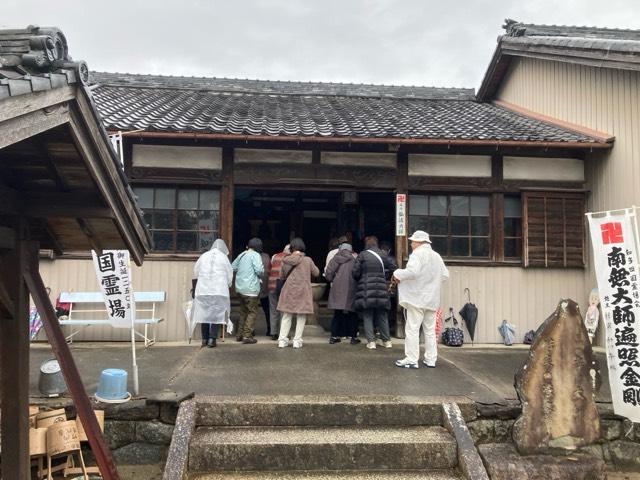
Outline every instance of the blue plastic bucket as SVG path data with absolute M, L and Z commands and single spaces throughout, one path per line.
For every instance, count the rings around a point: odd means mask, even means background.
M 101 374 L 96 394 L 97 397 L 106 400 L 121 400 L 128 397 L 127 386 L 127 373 L 125 370 L 117 369 L 104 369 Z

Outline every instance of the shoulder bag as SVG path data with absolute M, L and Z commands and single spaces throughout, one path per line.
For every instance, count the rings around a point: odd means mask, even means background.
M 287 280 L 291 274 L 292 272 L 298 265 L 295 265 L 287 274 L 284 278 L 279 278 L 276 280 L 275 295 L 280 296 L 282 290 Z

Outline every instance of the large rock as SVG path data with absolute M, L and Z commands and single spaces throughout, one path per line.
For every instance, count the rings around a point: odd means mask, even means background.
M 482 459 L 492 480 L 606 480 L 605 464 L 602 459 L 590 454 L 578 453 L 566 457 L 547 455 L 540 455 L 520 456 L 513 446 L 509 444 L 486 444 L 478 447 Z
M 590 368 L 592 364 L 592 351 L 590 342 L 577 304 L 571 300 L 562 300 L 553 314 L 545 321 L 536 334 L 527 362 L 516 375 L 516 389 L 523 406 L 522 413 L 513 427 L 513 438 L 519 452 L 523 454 L 548 453 L 558 450 L 573 450 L 596 442 L 600 436 L 600 422 L 593 395 Z

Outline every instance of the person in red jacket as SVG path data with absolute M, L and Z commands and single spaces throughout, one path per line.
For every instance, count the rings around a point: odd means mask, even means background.
M 272 256 L 270 266 L 268 278 L 268 293 L 270 312 L 270 331 L 272 340 L 277 340 L 280 328 L 281 316 L 280 312 L 277 311 L 277 307 L 279 296 L 276 292 L 276 287 L 277 281 L 280 277 L 282 266 L 282 262 L 283 258 L 290 254 L 289 245 L 285 245 L 283 251 Z

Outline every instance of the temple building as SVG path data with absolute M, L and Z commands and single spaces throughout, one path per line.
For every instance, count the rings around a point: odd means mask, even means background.
M 221 236 L 237 255 L 251 236 L 261 237 L 268 253 L 277 253 L 295 235 L 306 241 L 308 254 L 322 267 L 331 239 L 346 233 L 358 250 L 366 234 L 391 242 L 399 264 L 408 257 L 407 235 L 417 228 L 428 231 L 452 275 L 443 291 L 443 309 L 458 311 L 466 301 L 465 287 L 481 311 L 475 337 L 476 343 L 499 343 L 498 325 L 504 318 L 517 326 L 517 337 L 538 326 L 555 307 L 559 298 L 574 298 L 584 306 L 594 282 L 583 213 L 587 211 L 625 207 L 640 203 L 640 109 L 639 90 L 640 31 L 529 25 L 508 21 L 477 94 L 471 89 L 270 81 L 98 73 L 92 73 L 93 95 L 104 124 L 111 133 L 121 132 L 121 156 L 125 174 L 132 186 L 155 244 L 152 252 L 133 274 L 136 289 L 166 291 L 158 339 L 168 342 L 186 338 L 182 306 L 189 297 L 193 265 L 200 252 Z M 95 289 L 92 264 L 85 255 L 66 254 L 41 263 L 43 274 L 53 292 Z M 126 332 L 95 326 L 78 335 L 79 340 L 125 340 Z

